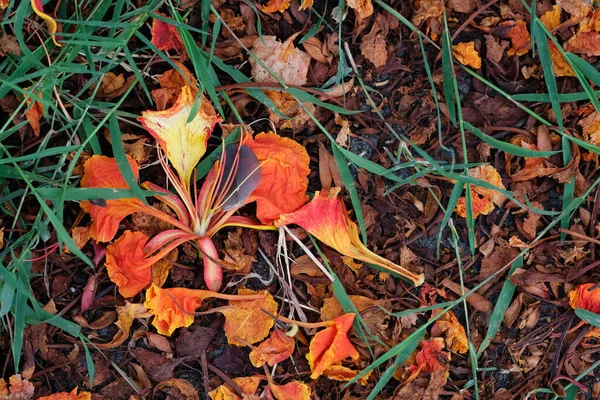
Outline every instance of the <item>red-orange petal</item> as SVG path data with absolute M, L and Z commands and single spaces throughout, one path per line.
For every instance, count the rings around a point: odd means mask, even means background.
M 272 382 L 269 383 L 269 387 L 275 399 L 280 400 L 311 400 L 311 391 L 308 385 L 302 382 L 295 380 L 284 385 L 277 385 Z
M 346 335 L 352 326 L 355 316 L 353 313 L 349 313 L 333 319 L 334 324 L 317 333 L 313 338 L 309 347 L 309 352 L 306 356 L 312 371 L 311 378 L 316 380 L 323 372 L 323 371 L 332 365 L 337 364 L 349 357 L 355 360 L 359 358 L 359 354 Z
M 133 297 L 150 284 L 152 277 L 152 263 L 146 259 L 143 251 L 149 239 L 148 236 L 140 232 L 125 231 L 123 235 L 113 243 L 107 246 L 106 251 L 106 266 L 109 277 L 117 286 L 122 296 L 126 298 Z
M 99 201 L 81 201 L 81 207 L 92 216 L 92 224 L 90 228 L 90 236 L 99 242 L 106 242 L 113 239 L 123 218 L 135 212 L 144 211 L 144 204 L 139 200 L 135 198 Z M 125 189 L 129 188 L 122 175 L 118 167 L 115 159 L 104 156 L 94 155 L 84 163 L 84 174 L 81 180 L 81 186 L 89 188 L 104 188 Z M 136 179 L 138 179 L 138 167 L 134 160 L 128 157 L 130 165 Z
M 250 197 L 250 201 L 256 200 L 257 206 L 257 218 L 264 224 L 271 224 L 283 214 L 293 212 L 305 204 L 308 199 L 306 192 L 308 187 L 309 163 L 310 159 L 304 147 L 291 139 L 285 138 L 271 132 L 258 134 L 254 139 L 247 139 L 244 144 L 252 150 L 261 164 L 261 178 L 259 184 Z
M 443 352 L 444 340 L 438 337 L 427 341 L 422 341 L 422 348 L 416 356 L 416 363 L 418 367 L 430 373 L 440 370 L 444 370 L 448 369 L 447 363 L 450 358 L 450 354 L 444 351 Z
M 357 225 L 349 219 L 348 213 L 342 199 L 337 196 L 339 188 L 328 191 L 316 192 L 314 197 L 310 202 L 291 214 L 284 214 L 275 223 L 276 227 L 295 223 L 327 245 L 335 249 L 342 254 L 365 262 L 374 264 L 405 277 L 413 282 L 415 286 L 421 285 L 424 280 L 423 274 L 415 274 L 396 264 L 370 251 L 360 240 Z
M 90 392 L 80 391 L 78 395 L 78 388 L 74 388 L 71 392 L 61 392 L 46 396 L 41 397 L 37 400 L 90 400 L 91 398 Z
M 183 288 L 178 288 L 162 289 L 153 284 L 146 292 L 146 299 L 144 306 L 155 316 L 152 324 L 157 329 L 158 333 L 169 336 L 179 327 L 188 327 L 193 323 L 194 319 L 193 312 L 201 305 L 203 300 L 212 294 L 208 291 Z
M 155 45 L 158 49 L 163 51 L 172 50 L 183 51 L 185 47 L 180 35 L 175 25 L 170 24 L 162 20 L 155 18 L 153 21 L 151 33 L 151 43 Z
M 589 289 L 596 285 L 595 283 L 589 283 L 585 284 L 578 285 L 575 289 L 570 291 L 568 295 L 570 304 L 573 309 L 580 308 L 595 313 L 600 313 L 600 288 L 596 288 L 590 291 Z
M 295 339 L 287 335 L 279 329 L 274 329 L 271 333 L 270 337 L 261 343 L 260 345 L 253 348 L 249 355 L 249 359 L 254 366 L 258 368 L 268 363 L 271 366 L 283 361 L 293 354 L 295 346 Z

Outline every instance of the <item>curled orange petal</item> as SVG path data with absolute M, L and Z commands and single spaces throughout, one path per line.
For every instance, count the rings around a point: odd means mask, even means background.
M 595 286 L 595 283 L 589 283 L 585 284 L 578 285 L 575 289 L 570 291 L 568 295 L 570 304 L 573 309 L 580 308 L 595 313 L 600 313 L 600 288 L 596 288 L 590 291 L 589 289 Z
M 123 218 L 135 212 L 144 211 L 144 204 L 139 200 L 135 198 L 129 198 L 125 199 L 104 200 L 96 201 L 81 201 L 81 207 L 92 216 L 92 224 L 90 228 L 90 236 L 99 242 L 105 242 L 110 241 L 114 237 Z M 122 176 L 115 159 L 104 156 L 94 155 L 85 162 L 84 167 L 84 174 L 81 181 L 81 186 L 89 188 L 99 188 L 130 189 Z M 138 178 L 138 167 L 136 162 L 129 157 L 127 157 L 132 170 L 136 179 Z
M 443 352 L 444 344 L 444 340 L 441 338 L 432 338 L 431 340 L 423 341 L 421 350 L 416 354 L 416 361 L 418 368 L 430 373 L 440 370 L 444 370 L 448 369 L 448 362 L 450 359 L 450 354 L 444 351 Z
M 359 354 L 346 335 L 352 326 L 355 316 L 352 312 L 338 317 L 334 318 L 332 325 L 317 333 L 313 338 L 309 347 L 309 352 L 306 356 L 312 372 L 311 378 L 316 380 L 328 368 L 333 365 L 338 364 L 343 360 L 349 357 L 355 360 L 359 358 Z
M 163 51 L 172 50 L 183 51 L 185 47 L 180 35 L 175 25 L 170 24 L 162 20 L 155 18 L 153 21 L 151 33 L 152 36 L 151 41 L 158 49 Z
M 90 392 L 80 391 L 78 395 L 78 388 L 74 388 L 71 392 L 61 392 L 53 394 L 48 396 L 41 397 L 37 400 L 90 400 L 91 398 Z
M 316 192 L 314 198 L 308 203 L 293 213 L 282 215 L 280 219 L 275 222 L 276 227 L 295 223 L 327 245 L 335 249 L 342 254 L 364 262 L 371 263 L 409 279 L 416 286 L 422 285 L 424 278 L 423 274 L 415 274 L 396 264 L 372 252 L 361 242 L 358 232 L 358 227 L 349 217 L 343 201 L 337 195 L 339 188 L 328 191 Z
M 308 197 L 306 193 L 308 186 L 309 164 L 310 160 L 305 148 L 298 143 L 290 139 L 282 137 L 272 132 L 258 134 L 254 139 L 249 139 L 244 142 L 254 153 L 261 164 L 261 178 L 259 184 L 253 192 L 249 200 L 257 202 L 257 218 L 264 224 L 270 224 L 281 215 L 295 211 L 307 202 Z
M 190 86 L 184 86 L 175 104 L 169 109 L 162 111 L 144 111 L 139 119 L 142 124 L 159 143 L 175 169 L 178 173 L 183 184 L 188 187 L 194 168 L 206 151 L 207 142 L 216 123 L 222 120 L 216 114 L 209 101 L 202 95 L 201 106 L 198 112 L 191 121 L 187 122 L 195 102 Z
M 56 20 L 46 13 L 44 11 L 42 0 L 31 0 L 31 5 L 34 12 L 45 21 L 46 25 L 47 25 L 48 31 L 52 36 L 52 38 L 56 46 L 61 47 L 63 46 L 56 39 L 56 32 L 60 29 L 60 24 Z
M 149 239 L 148 236 L 140 232 L 125 231 L 123 235 L 113 243 L 107 246 L 106 251 L 106 261 L 105 263 L 109 277 L 117 286 L 121 295 L 126 298 L 133 297 L 150 284 L 152 277 L 152 262 L 146 259 L 143 251 Z
M 482 197 L 475 193 L 472 193 L 472 200 L 471 202 L 473 218 L 476 218 L 480 215 L 486 215 L 490 213 L 494 209 L 494 205 L 492 201 L 485 197 Z M 455 209 L 455 211 L 461 218 L 466 218 L 466 197 L 461 197 L 457 202 Z
M 268 363 L 271 367 L 272 366 L 290 357 L 294 351 L 295 345 L 295 339 L 287 335 L 279 329 L 274 329 L 269 338 L 264 341 L 258 346 L 253 348 L 249 355 L 249 359 L 254 366 L 258 368 Z

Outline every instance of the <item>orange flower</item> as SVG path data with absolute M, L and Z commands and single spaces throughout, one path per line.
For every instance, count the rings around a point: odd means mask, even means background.
M 253 151 L 261 165 L 261 178 L 257 187 L 249 198 L 249 202 L 256 200 L 257 206 L 256 216 L 264 224 L 271 224 L 282 214 L 294 212 L 308 201 L 306 193 L 308 187 L 309 163 L 310 159 L 304 147 L 291 139 L 285 138 L 271 132 L 258 134 L 254 139 L 249 139 L 244 143 Z
M 153 22 L 151 33 L 152 36 L 151 41 L 158 49 L 163 51 L 170 50 L 174 50 L 181 51 L 185 50 L 185 47 L 176 26 L 155 18 Z M 161 14 L 164 18 L 164 14 Z
M 198 112 L 191 121 L 187 122 L 195 102 L 190 86 L 184 86 L 179 97 L 172 108 L 162 111 L 144 111 L 139 119 L 142 124 L 160 144 L 175 169 L 178 173 L 182 184 L 189 189 L 190 179 L 196 165 L 205 153 L 208 139 L 216 123 L 222 120 L 216 114 L 208 100 L 203 95 L 201 99 L 202 103 Z
M 93 222 L 90 228 L 90 236 L 99 242 L 106 242 L 112 240 L 116 233 L 122 219 L 135 212 L 144 211 L 144 204 L 139 200 L 135 198 L 122 199 L 99 201 L 81 201 L 81 207 L 90 214 Z M 101 188 L 130 189 L 122 176 L 115 159 L 104 156 L 94 155 L 84 163 L 84 174 L 81 180 L 81 186 L 91 188 Z M 131 168 L 137 181 L 138 178 L 138 166 L 131 158 L 127 157 Z
M 264 341 L 258 346 L 253 348 L 249 355 L 250 360 L 253 365 L 258 368 L 267 363 L 272 366 L 290 357 L 294 351 L 295 345 L 295 339 L 287 335 L 279 329 L 274 329 L 269 338 Z
M 359 358 L 359 354 L 347 337 L 348 332 L 352 326 L 355 316 L 352 312 L 333 319 L 332 325 L 317 333 L 313 338 L 309 347 L 309 352 L 306 356 L 312 372 L 311 378 L 316 379 L 329 367 L 336 364 L 349 357 L 355 360 Z
M 600 288 L 596 288 L 590 291 L 589 289 L 596 285 L 595 283 L 589 283 L 585 284 L 578 285 L 575 289 L 570 291 L 568 295 L 570 304 L 573 309 L 580 308 L 595 313 L 600 313 Z
M 53 394 L 49 396 L 40 397 L 38 400 L 90 400 L 92 395 L 88 392 L 82 391 L 77 395 L 78 388 L 74 388 L 72 392 L 61 392 Z
M 56 39 L 56 32 L 60 30 L 60 24 L 48 14 L 44 12 L 43 3 L 42 5 L 42 0 L 31 0 L 31 5 L 34 12 L 45 21 L 46 25 L 47 25 L 48 31 L 52 36 L 52 38 L 56 46 L 61 47 L 63 46 Z
M 265 297 L 264 293 L 248 295 L 227 295 L 206 290 L 199 290 L 183 288 L 178 288 L 162 289 L 153 284 L 146 292 L 146 300 L 144 305 L 155 317 L 152 323 L 156 328 L 158 333 L 169 336 L 179 327 L 188 327 L 193 323 L 194 319 L 193 313 L 202 303 L 205 298 L 213 297 L 228 300 L 234 300 L 243 301 L 261 299 Z
M 108 272 L 109 277 L 117 286 L 122 296 L 127 298 L 135 296 L 143 289 L 150 284 L 152 276 L 151 266 L 152 262 L 146 259 L 143 251 L 150 237 L 140 232 L 136 232 L 126 231 L 120 238 L 106 248 L 106 260 L 105 264 Z
M 327 245 L 335 249 L 342 254 L 365 262 L 374 264 L 409 279 L 416 286 L 422 285 L 424 278 L 423 274 L 417 275 L 372 252 L 363 245 L 359 237 L 357 225 L 349 219 L 348 213 L 342 200 L 337 195 L 339 188 L 328 191 L 316 192 L 314 198 L 300 209 L 290 214 L 282 215 L 280 219 L 275 222 L 276 227 L 295 223 Z

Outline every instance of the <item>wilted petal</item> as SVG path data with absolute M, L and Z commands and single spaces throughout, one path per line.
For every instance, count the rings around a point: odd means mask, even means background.
M 422 342 L 422 348 L 416 356 L 416 362 L 419 369 L 430 373 L 441 370 L 448 370 L 448 362 L 450 359 L 450 354 L 444 351 L 443 352 L 444 344 L 444 340 L 441 338 L 433 338 L 430 340 Z
M 475 193 L 472 193 L 471 208 L 472 206 L 472 217 L 476 218 L 480 215 L 486 215 L 490 213 L 494 209 L 494 205 L 492 201 L 485 197 L 482 197 Z M 455 209 L 455 211 L 460 217 L 465 218 L 467 214 L 466 207 L 466 197 L 461 197 L 457 202 Z
M 163 51 L 172 50 L 183 51 L 185 47 L 176 26 L 162 20 L 155 18 L 153 21 L 151 33 L 152 36 L 151 41 L 158 49 Z
M 149 240 L 148 236 L 140 232 L 125 231 L 123 235 L 113 243 L 107 246 L 106 257 L 105 263 L 109 277 L 117 286 L 121 295 L 126 298 L 133 297 L 150 284 L 152 276 L 152 262 L 145 258 L 144 252 L 144 248 Z
M 194 168 L 206 151 L 207 142 L 215 124 L 222 120 L 216 114 L 208 100 L 202 96 L 200 109 L 191 122 L 187 122 L 195 102 L 190 86 L 184 86 L 179 97 L 172 108 L 162 111 L 144 111 L 139 119 L 142 124 L 160 144 L 173 166 L 178 172 L 183 184 L 188 187 Z
M 291 139 L 285 138 L 271 132 L 258 134 L 254 139 L 250 139 L 244 142 L 254 153 L 261 164 L 261 178 L 259 184 L 250 197 L 251 201 L 256 200 L 257 206 L 257 218 L 264 224 L 270 224 L 283 214 L 295 211 L 307 202 L 308 198 L 306 192 L 308 187 L 309 163 L 310 159 L 304 147 Z
M 331 379 L 342 381 L 350 381 L 356 377 L 360 371 L 356 371 L 341 365 L 333 365 L 323 371 L 323 375 Z M 368 382 L 368 380 L 372 373 L 372 370 L 357 380 L 361 385 L 365 386 Z
M 203 300 L 212 295 L 208 291 L 183 288 L 178 288 L 162 289 L 153 284 L 146 292 L 146 299 L 144 306 L 154 315 L 154 319 L 152 323 L 160 334 L 170 336 L 178 327 L 188 327 L 193 323 L 194 319 L 193 313 L 201 305 Z
M 114 237 L 123 218 L 135 212 L 144 211 L 144 204 L 136 198 L 129 198 L 125 199 L 81 201 L 81 207 L 90 214 L 92 218 L 92 223 L 90 227 L 90 236 L 99 242 L 105 242 L 110 241 Z M 119 169 L 115 159 L 104 156 L 94 155 L 84 163 L 84 174 L 81 180 L 81 187 L 98 188 L 129 189 Z M 137 181 L 138 178 L 138 167 L 136 162 L 127 156 L 132 171 Z
M 269 338 L 264 341 L 258 346 L 253 348 L 249 355 L 250 360 L 253 365 L 258 368 L 267 363 L 272 366 L 290 357 L 294 351 L 295 345 L 295 339 L 287 335 L 279 329 L 274 329 Z
M 372 252 L 363 245 L 359 237 L 358 226 L 348 218 L 348 214 L 342 199 L 337 197 L 338 189 L 328 191 L 316 192 L 314 198 L 307 204 L 293 213 L 282 215 L 280 219 L 275 222 L 276 226 L 292 224 L 298 225 L 327 245 L 335 249 L 342 254 L 365 262 L 374 264 L 400 275 L 412 281 L 415 286 L 421 285 L 424 280 L 423 274 L 415 274 Z
M 90 392 L 80 391 L 78 395 L 78 388 L 74 388 L 71 392 L 61 392 L 53 394 L 48 396 L 41 397 L 37 400 L 90 400 L 91 398 Z
M 306 356 L 312 371 L 311 378 L 316 379 L 329 367 L 336 364 L 349 357 L 355 360 L 359 358 L 359 354 L 347 337 L 348 332 L 352 326 L 355 316 L 352 312 L 333 319 L 334 324 L 317 333 L 313 338 L 309 347 L 309 352 Z
M 269 387 L 274 397 L 278 400 L 311 400 L 311 391 L 309 387 L 305 383 L 295 380 L 284 385 L 277 385 L 272 382 L 269 383 Z
M 47 26 L 48 31 L 52 36 L 52 38 L 56 46 L 61 47 L 63 46 L 56 39 L 56 32 L 60 29 L 60 24 L 56 20 L 46 13 L 44 11 L 42 0 L 31 0 L 31 5 L 34 12 L 44 20 Z
M 454 312 L 449 311 L 436 321 L 432 330 L 432 336 L 434 331 L 436 332 L 435 336 L 439 335 L 436 333 L 445 333 L 446 339 L 446 344 L 450 351 L 465 354 L 468 350 L 468 338 L 467 340 L 465 329 L 458 320 Z
M 573 309 L 580 308 L 595 313 L 600 313 L 600 288 L 596 288 L 590 291 L 589 289 L 596 285 L 595 283 L 589 283 L 585 284 L 578 285 L 575 289 L 570 291 L 568 295 L 570 304 Z
M 260 382 L 265 379 L 265 376 L 259 375 L 254 376 L 233 378 L 233 382 L 237 385 L 244 395 L 249 399 L 257 392 Z M 208 393 L 208 396 L 213 400 L 242 400 L 242 398 L 233 391 L 229 385 L 224 384 Z

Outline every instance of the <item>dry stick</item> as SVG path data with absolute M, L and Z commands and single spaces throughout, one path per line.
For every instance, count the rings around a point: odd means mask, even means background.
M 591 243 L 600 244 L 600 240 L 595 239 L 583 234 L 569 230 L 561 228 L 560 227 L 559 231 L 570 235 L 577 238 L 591 242 Z

